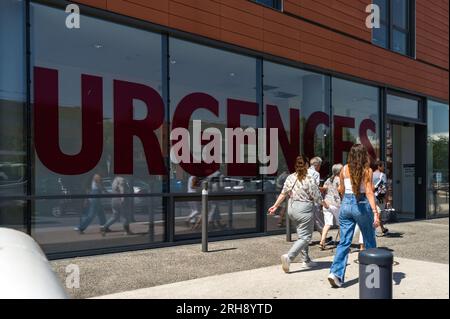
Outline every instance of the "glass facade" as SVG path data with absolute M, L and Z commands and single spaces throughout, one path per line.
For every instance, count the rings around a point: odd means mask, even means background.
M 63 27 L 67 15 L 63 10 L 35 3 L 30 3 L 30 91 L 26 86 L 24 1 L 5 0 L 0 3 L 0 190 L 0 226 L 24 229 L 31 223 L 31 233 L 48 254 L 63 254 L 114 248 L 121 250 L 131 246 L 146 247 L 159 243 L 201 237 L 200 198 L 202 181 L 208 181 L 210 194 L 209 210 L 210 234 L 216 236 L 283 230 L 282 210 L 275 216 L 266 216 L 267 207 L 273 204 L 287 175 L 293 172 L 297 155 L 303 153 L 310 158 L 320 156 L 323 160 L 321 179 L 328 177 L 332 163 L 345 163 L 348 151 L 355 142 L 366 145 L 373 159 L 380 159 L 380 133 L 384 127 L 380 114 L 380 91 L 378 87 L 366 85 L 250 56 L 84 15 L 81 29 L 74 30 Z M 429 132 L 428 163 L 431 176 L 429 198 L 438 198 L 440 213 L 448 209 L 448 168 L 440 160 L 444 147 L 440 141 L 446 137 L 448 155 L 448 127 L 439 122 L 448 108 L 430 101 L 428 118 Z M 274 171 L 264 173 L 261 169 L 267 165 L 261 150 L 277 165 Z M 269 136 L 261 140 L 262 130 L 278 129 L 278 138 Z M 437 206 L 430 202 L 430 212 Z
M 280 193 L 286 176 L 295 170 L 295 161 L 298 154 L 302 153 L 311 159 L 315 156 L 320 156 L 323 160 L 321 171 L 322 180 L 328 175 L 330 167 L 330 128 L 329 77 L 316 73 L 306 71 L 296 68 L 275 63 L 264 61 L 264 81 L 263 85 L 265 116 L 264 125 L 268 128 L 272 127 L 279 128 L 278 137 L 278 169 L 277 174 L 265 177 L 265 190 L 275 190 Z M 279 215 L 268 216 L 267 229 L 275 229 L 279 226 L 283 226 L 283 222 L 279 223 L 284 209 L 280 209 Z M 273 194 L 270 198 L 275 201 L 277 194 Z
M 0 1 L 0 132 L 0 225 L 24 230 L 25 210 L 26 202 L 22 200 L 1 200 L 1 197 L 11 196 L 26 195 L 27 191 L 26 140 L 28 127 L 26 127 L 25 116 L 26 89 L 25 56 L 24 3 L 12 0 Z
M 419 119 L 419 101 L 414 99 L 406 98 L 395 95 L 390 95 L 390 93 L 387 97 L 387 114 L 391 115 L 414 119 Z
M 259 111 L 257 81 L 257 59 L 173 38 L 170 38 L 169 44 L 170 104 L 171 132 L 171 147 L 191 145 L 192 147 L 186 153 L 190 153 L 191 160 L 177 163 L 175 151 L 172 151 L 170 169 L 171 193 L 200 193 L 202 181 L 208 181 L 210 193 L 262 191 L 262 184 L 258 178 L 256 161 L 250 164 L 249 156 L 245 156 L 242 164 L 229 164 L 225 156 L 227 147 L 226 128 L 254 129 L 258 127 Z M 238 223 L 241 219 L 228 216 L 227 207 L 235 201 L 212 201 L 209 208 L 212 232 L 229 231 L 244 227 Z M 175 206 L 175 235 L 198 232 L 195 226 L 197 217 L 200 212 L 197 202 L 178 202 Z M 246 155 L 256 150 L 256 142 L 245 138 L 240 145 L 236 139 L 231 141 L 234 149 L 239 149 Z M 181 135 L 173 134 L 179 128 L 186 129 L 190 137 L 184 140 Z M 248 226 L 256 231 L 256 210 L 247 217 L 254 220 Z M 216 141 L 216 147 L 205 154 L 206 142 Z M 199 143 L 200 133 L 210 132 L 209 138 Z M 234 206 L 245 206 L 244 212 L 254 204 Z M 211 162 L 204 156 L 211 155 Z M 237 216 L 238 212 L 233 212 Z
M 344 80 L 332 78 L 332 97 L 333 117 L 334 133 L 333 137 L 334 145 L 334 163 L 346 163 L 348 151 L 354 143 L 359 143 L 364 144 L 367 148 L 373 160 L 380 159 L 380 136 L 379 95 L 378 88 Z
M 162 98 L 162 36 L 157 34 L 85 16 L 83 18 L 83 27 L 75 31 L 61 26 L 66 18 L 66 12 L 38 4 L 31 4 L 32 95 L 35 131 L 34 193 L 39 196 L 72 195 L 94 195 L 107 196 L 103 198 L 41 200 L 34 203 L 32 233 L 48 251 L 57 251 L 56 246 L 60 243 L 62 248 L 70 242 L 73 247 L 99 248 L 136 243 L 150 243 L 164 239 L 164 218 L 161 199 L 142 197 L 119 198 L 123 201 L 120 220 L 114 220 L 113 207 L 118 198 L 109 196 L 161 193 L 164 181 L 164 174 L 156 171 L 164 162 L 162 137 L 165 108 Z M 111 232 L 102 237 L 98 229 L 110 217 L 114 222 L 110 227 Z M 123 224 L 128 217 L 132 221 L 131 230 L 135 235 L 123 237 Z M 158 226 L 155 236 L 148 236 L 153 220 Z M 91 213 L 97 218 L 83 225 L 83 218 Z M 115 186 L 122 177 L 126 182 L 119 193 Z M 73 227 L 79 227 L 81 222 L 83 234 L 74 231 Z M 94 185 L 93 178 L 97 175 L 100 179 L 99 185 Z
M 428 130 L 427 149 L 427 158 L 428 170 L 427 174 L 428 204 L 428 217 L 448 216 L 449 212 L 449 135 L 449 105 L 429 100 L 427 109 L 428 115 L 428 121 L 427 126 Z

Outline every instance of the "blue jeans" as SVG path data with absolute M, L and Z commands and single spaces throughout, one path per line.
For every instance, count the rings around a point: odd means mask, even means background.
M 81 216 L 81 220 L 79 228 L 81 232 L 82 231 L 83 231 L 89 226 L 96 216 L 98 217 L 100 225 L 104 225 L 106 221 L 105 215 L 103 209 L 102 203 L 100 198 L 91 198 L 89 199 L 88 200 L 88 206 Z
M 330 271 L 342 281 L 340 282 L 344 282 L 345 272 L 349 253 L 355 229 L 357 223 L 363 235 L 365 247 L 367 249 L 376 247 L 375 230 L 373 226 L 374 220 L 373 213 L 367 198 L 365 195 L 360 195 L 358 202 L 354 194 L 345 194 L 340 209 L 339 221 L 341 238 L 336 250 L 336 254 L 333 261 Z

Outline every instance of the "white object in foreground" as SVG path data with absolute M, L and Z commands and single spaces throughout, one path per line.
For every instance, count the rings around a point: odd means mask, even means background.
M 22 232 L 6 228 L 0 228 L 0 299 L 61 299 L 68 298 L 59 280 L 53 271 L 45 255 L 37 243 L 29 236 Z

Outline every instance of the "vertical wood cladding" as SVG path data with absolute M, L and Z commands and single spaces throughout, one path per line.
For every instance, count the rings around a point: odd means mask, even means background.
M 448 0 L 417 0 L 416 27 L 416 42 L 417 60 L 388 51 L 370 44 L 371 32 L 365 26 L 366 13 L 365 8 L 372 0 L 284 0 L 284 13 L 245 0 L 78 0 L 77 2 L 202 36 L 331 70 L 413 91 L 442 99 L 448 100 Z

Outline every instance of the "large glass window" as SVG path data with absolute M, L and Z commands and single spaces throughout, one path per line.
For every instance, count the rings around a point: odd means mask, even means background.
M 31 7 L 32 97 L 34 110 L 35 172 L 35 194 L 40 195 L 94 195 L 142 194 L 162 192 L 165 170 L 162 136 L 165 108 L 162 96 L 162 40 L 161 35 L 83 15 L 79 30 L 66 28 L 66 13 L 62 10 L 32 3 Z M 41 243 L 65 243 L 89 238 L 89 247 L 94 248 L 111 245 L 113 241 L 105 241 L 100 234 L 98 226 L 103 224 L 103 210 L 107 219 L 116 216 L 113 209 L 124 210 L 121 215 L 134 211 L 139 218 L 130 218 L 132 232 L 137 228 L 136 223 L 148 225 L 150 216 L 161 208 L 146 198 L 138 197 L 125 201 L 122 197 L 120 208 L 114 207 L 116 200 L 109 198 L 102 200 L 103 209 L 98 208 L 95 200 L 78 200 L 70 201 L 48 200 L 35 202 L 34 233 Z M 79 224 L 80 219 L 93 212 L 98 219 L 97 227 L 82 229 L 85 233 L 93 232 L 92 236 L 82 237 L 71 229 Z M 114 245 L 127 244 L 121 232 L 112 232 L 109 237 L 118 237 Z M 138 242 L 148 242 L 149 238 L 140 234 Z M 122 229 L 117 219 L 111 229 Z
M 419 119 L 419 100 L 411 99 L 395 95 L 387 94 L 387 114 L 392 115 L 403 117 L 415 119 Z
M 374 28 L 372 31 L 372 42 L 377 45 L 405 55 L 413 56 L 413 49 L 412 34 L 415 28 L 414 17 L 414 9 L 415 7 L 414 0 L 373 0 L 373 3 L 379 6 L 380 10 L 380 28 Z
M 264 61 L 264 105 L 265 113 L 264 124 L 266 128 L 278 128 L 278 170 L 276 174 L 265 177 L 264 190 L 269 191 L 281 191 L 285 178 L 295 170 L 295 159 L 301 152 L 310 158 L 317 156 L 321 157 L 323 161 L 321 172 L 322 180 L 329 174 L 330 161 L 329 94 L 329 81 L 326 76 L 275 63 Z M 281 207 L 278 215 L 268 217 L 268 230 L 284 225 L 283 214 L 284 207 Z
M 22 195 L 26 194 L 26 140 L 27 128 L 25 124 L 25 103 L 26 97 L 25 82 L 25 48 L 24 17 L 24 3 L 19 1 L 11 0 L 0 1 L 0 227 L 5 226 L 23 229 L 24 215 L 24 201 L 2 200 L 1 196 Z
M 361 143 L 365 145 L 373 159 L 378 159 L 380 155 L 380 141 L 379 134 L 380 130 L 379 111 L 379 89 L 376 87 L 369 86 L 340 79 L 332 78 L 332 100 L 334 132 L 333 140 L 334 142 L 334 163 L 342 163 L 346 162 L 348 152 L 354 143 Z
M 427 184 L 428 190 L 428 217 L 436 217 L 449 214 L 449 151 L 449 105 L 429 100 L 428 105 L 428 140 L 427 155 L 428 171 L 427 176 L 428 180 Z
M 255 160 L 257 141 L 252 139 L 247 134 L 243 139 L 233 138 L 227 140 L 226 129 L 242 129 L 242 133 L 256 131 L 259 126 L 258 121 L 260 111 L 257 101 L 257 59 L 177 39 L 171 38 L 169 43 L 170 53 L 170 112 L 172 123 L 171 129 L 173 133 L 181 129 L 189 134 L 185 135 L 174 134 L 171 139 L 173 152 L 170 171 L 171 185 L 171 192 L 184 193 L 200 193 L 202 181 L 209 181 L 209 192 L 227 192 L 231 193 L 262 190 L 261 181 L 258 177 L 258 167 Z M 184 217 L 183 204 L 175 210 L 176 218 Z M 228 223 L 218 221 L 222 228 L 232 224 L 234 228 L 239 227 L 238 223 Z M 206 148 L 214 142 L 217 147 Z M 188 148 L 180 149 L 176 146 L 184 145 Z M 229 153 L 228 144 L 232 149 L 234 154 Z M 244 157 L 236 156 L 239 150 Z M 186 219 L 189 228 L 189 222 L 194 219 Z M 214 215 L 221 218 L 221 213 Z M 194 215 L 196 210 L 191 207 Z M 211 134 L 207 138 L 206 133 Z

